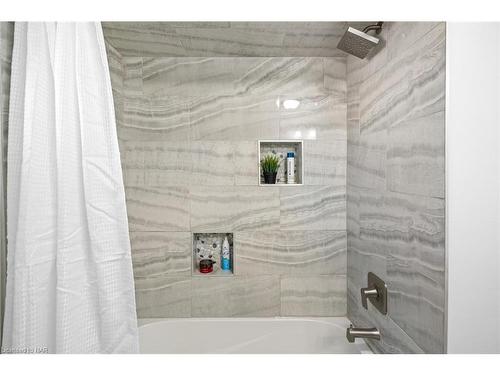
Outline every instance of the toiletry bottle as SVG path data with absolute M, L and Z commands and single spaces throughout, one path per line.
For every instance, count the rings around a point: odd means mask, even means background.
M 294 184 L 295 182 L 295 162 L 294 153 L 292 152 L 288 152 L 287 155 L 287 184 Z
M 222 248 L 221 261 L 221 269 L 224 270 L 230 270 L 230 249 L 228 240 L 226 236 L 223 242 Z

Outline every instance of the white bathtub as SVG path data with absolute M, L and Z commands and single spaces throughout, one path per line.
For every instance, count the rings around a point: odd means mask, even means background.
M 344 335 L 350 322 L 345 318 L 341 317 L 333 318 L 222 318 L 160 319 L 143 319 L 139 321 L 140 353 L 177 354 L 233 353 L 244 354 L 331 353 L 341 354 L 359 353 L 371 353 L 370 349 L 363 340 L 357 339 L 355 343 L 349 343 Z

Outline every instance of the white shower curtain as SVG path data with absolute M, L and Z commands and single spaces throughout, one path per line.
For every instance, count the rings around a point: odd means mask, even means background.
M 6 304 L 2 352 L 99 353 L 133 353 L 138 351 L 138 343 L 133 276 L 124 191 L 115 123 L 111 85 L 101 25 L 97 23 L 16 23 L 12 68 L 8 146 L 7 219 L 8 244 Z

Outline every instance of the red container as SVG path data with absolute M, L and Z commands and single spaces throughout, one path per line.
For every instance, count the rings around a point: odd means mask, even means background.
M 213 272 L 213 264 L 216 263 L 216 262 L 210 259 L 201 259 L 199 265 L 199 269 L 201 273 L 209 273 Z

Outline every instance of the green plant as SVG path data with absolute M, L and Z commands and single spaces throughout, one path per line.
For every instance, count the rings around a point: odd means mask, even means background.
M 273 154 L 267 154 L 260 162 L 263 173 L 276 173 L 278 170 L 280 166 L 280 159 L 277 155 Z

